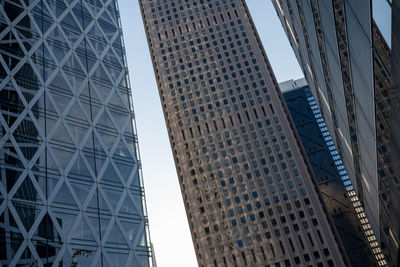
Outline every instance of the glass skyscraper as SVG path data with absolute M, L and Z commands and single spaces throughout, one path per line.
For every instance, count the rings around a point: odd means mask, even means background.
M 134 119 L 132 100 L 117 2 L 96 0 L 65 1 L 61 0 L 2 0 L 0 4 L 0 216 L 0 265 L 7 266 L 149 266 L 151 253 L 140 161 Z
M 378 243 L 369 223 L 353 185 L 343 164 L 342 158 L 337 149 L 329 132 L 324 119 L 321 113 L 305 79 L 294 80 L 281 83 L 280 87 L 292 118 L 305 150 L 316 178 L 322 197 L 326 204 L 328 212 L 331 216 L 350 261 L 351 266 L 382 266 L 385 262 Z
M 399 188 L 400 180 L 398 166 L 400 137 L 398 128 L 399 112 L 399 91 L 396 87 L 398 63 L 397 57 L 398 39 L 398 1 L 380 0 L 357 1 L 341 0 L 326 1 L 322 0 L 272 0 L 278 15 L 312 92 L 325 119 L 326 124 L 342 158 L 348 174 L 365 210 L 371 226 L 390 266 L 400 266 L 399 248 L 400 238 L 400 194 Z
M 273 73 L 244 0 L 139 0 L 162 105 L 193 241 L 199 266 L 344 266 L 350 263 L 322 198 L 316 181 Z

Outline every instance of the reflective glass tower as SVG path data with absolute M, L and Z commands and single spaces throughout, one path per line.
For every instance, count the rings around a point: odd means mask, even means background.
M 132 102 L 118 9 L 116 1 L 12 0 L 0 1 L 0 215 L 0 265 L 7 266 L 149 266 L 150 248 L 143 186 Z
M 326 204 L 328 212 L 331 216 L 350 261 L 351 266 L 383 266 L 385 262 L 378 243 L 369 223 L 353 185 L 345 168 L 341 157 L 326 126 L 326 123 L 319 110 L 315 99 L 310 90 L 305 79 L 294 80 L 281 83 L 280 87 L 293 120 L 317 180 L 321 195 Z
M 398 2 L 389 0 L 385 1 L 375 0 L 361 1 L 339 0 L 330 1 L 318 0 L 272 0 L 278 15 L 312 92 L 325 119 L 326 124 L 342 157 L 346 169 L 365 210 L 371 226 L 390 266 L 400 266 L 400 204 L 398 160 L 400 140 L 398 126 L 399 114 L 399 91 L 396 87 L 398 62 L 397 58 L 398 28 Z
M 348 260 L 326 208 L 320 196 L 317 184 L 291 119 L 245 2 L 240 0 L 141 0 L 140 3 L 159 91 L 193 241 L 199 266 L 319 266 L 345 266 Z

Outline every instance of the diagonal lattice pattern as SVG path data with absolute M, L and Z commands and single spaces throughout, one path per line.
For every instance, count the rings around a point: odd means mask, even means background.
M 115 0 L 5 0 L 0 3 L 0 216 L 0 264 L 10 266 L 148 266 L 150 253 L 147 221 L 137 142 L 133 120 L 133 108 L 117 5 Z

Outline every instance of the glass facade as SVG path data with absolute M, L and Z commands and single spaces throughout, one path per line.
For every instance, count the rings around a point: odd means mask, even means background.
M 355 1 L 337 0 L 332 2 L 316 0 L 304 1 L 299 0 L 293 1 L 274 0 L 273 2 L 307 80 L 311 90 L 325 119 L 327 127 L 332 135 L 352 183 L 364 207 L 371 226 L 390 266 L 399 266 L 399 237 L 400 225 L 399 216 L 400 212 L 398 187 L 399 179 L 395 162 L 398 157 L 397 125 L 398 117 L 396 86 L 396 50 L 394 46 L 396 42 L 396 1 L 386 0 Z
M 51 0 L 5 0 L 0 2 L 0 218 L 0 265 L 9 266 L 149 266 L 150 248 L 143 186 L 132 102 L 118 9 L 116 1 L 87 0 L 75 1 Z
M 386 262 L 382 261 L 376 261 L 374 254 L 380 255 L 381 251 L 375 237 L 367 218 L 345 168 L 341 157 L 326 126 L 326 124 L 318 108 L 317 103 L 304 79 L 294 81 L 292 80 L 281 84 L 281 89 L 287 105 L 317 180 L 321 195 L 327 205 L 328 212 L 331 216 L 344 246 L 352 266 L 381 266 Z

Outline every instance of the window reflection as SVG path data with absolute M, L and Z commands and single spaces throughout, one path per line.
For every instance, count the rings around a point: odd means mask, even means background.
M 391 7 L 387 1 L 377 0 L 373 0 L 372 3 L 372 10 L 373 18 L 378 27 L 385 39 L 390 48 L 391 46 L 391 34 L 392 30 L 391 26 L 392 20 L 392 12 Z

